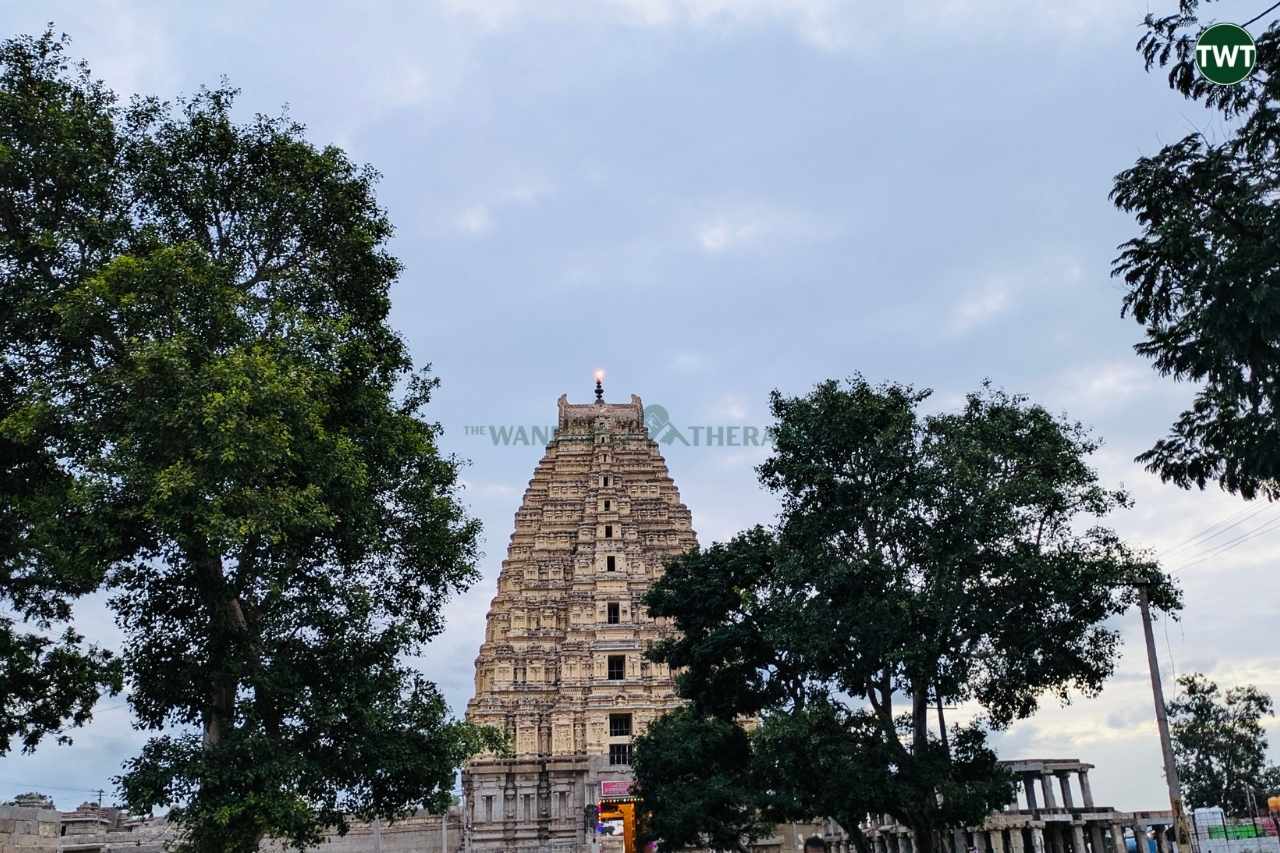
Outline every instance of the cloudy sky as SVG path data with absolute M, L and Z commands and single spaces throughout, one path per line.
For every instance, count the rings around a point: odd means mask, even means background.
M 450 607 L 448 630 L 419 661 L 460 713 L 471 693 L 472 665 L 515 511 L 541 447 L 496 445 L 467 426 L 554 424 L 557 396 L 589 401 L 592 369 L 607 368 L 608 397 L 663 404 L 677 425 L 767 425 L 767 392 L 802 393 L 819 379 L 861 373 L 935 388 L 935 407 L 951 406 L 985 377 L 1092 424 L 1107 441 L 1096 462 L 1109 481 L 1131 487 L 1138 506 L 1113 521 L 1136 544 L 1159 550 L 1186 588 L 1185 618 L 1156 629 L 1166 677 L 1198 669 L 1226 684 L 1253 682 L 1280 696 L 1280 654 L 1275 643 L 1280 508 L 1252 507 L 1218 492 L 1184 493 L 1145 473 L 1130 460 L 1164 430 L 1190 392 L 1156 376 L 1131 352 L 1139 327 L 1119 316 L 1121 289 L 1108 275 L 1110 258 L 1135 227 L 1107 203 L 1111 177 L 1139 156 L 1195 130 L 1221 134 L 1218 120 L 1168 92 L 1160 75 L 1146 75 L 1132 49 L 1145 11 L 1170 12 L 1175 0 L 919 0 L 910 4 L 810 0 L 487 0 L 423 3 L 255 4 L 4 3 L 3 32 L 37 32 L 49 19 L 118 93 L 180 94 L 225 76 L 242 89 L 245 111 L 289 109 L 317 143 L 336 143 L 383 172 L 380 195 L 399 231 L 393 248 L 407 267 L 394 292 L 393 322 L 444 383 L 434 407 L 449 450 L 468 459 L 466 501 L 485 526 L 482 582 Z M 1126 808 L 1167 808 L 1136 612 L 1119 621 L 1126 653 L 1101 697 L 1043 711 L 997 740 L 1004 757 L 1077 757 L 1098 764 L 1092 782 L 1099 802 Z M 74 743 L 0 761 L 0 800 L 36 787 L 70 808 L 103 786 L 143 741 L 120 698 L 106 700 Z M 760 449 L 669 447 L 668 462 L 704 544 L 771 517 L 775 506 L 753 481 Z M 82 630 L 108 645 L 118 641 L 105 608 L 90 601 L 79 614 Z M 1221 20 L 1247 20 L 1267 4 L 1227 0 L 1216 7 Z

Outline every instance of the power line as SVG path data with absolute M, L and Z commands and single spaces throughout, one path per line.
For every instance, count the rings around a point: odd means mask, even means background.
M 1238 537 L 1215 547 L 1179 567 L 1176 571 L 1182 571 L 1211 557 L 1216 556 L 1231 550 L 1247 541 L 1280 528 L 1280 518 L 1273 518 Z
M 103 790 L 102 788 L 81 788 L 38 783 L 23 782 L 15 780 L 7 779 L 2 781 L 6 784 L 28 789 L 33 790 L 38 790 L 43 789 L 96 794 Z
M 1261 535 L 1275 530 L 1280 522 L 1280 517 L 1274 517 L 1236 537 L 1213 547 L 1195 557 L 1191 562 L 1184 564 L 1183 568 L 1197 563 L 1209 557 L 1231 550 L 1244 542 Z
M 1158 555 L 1162 559 L 1170 556 L 1190 544 L 1194 543 L 1202 545 L 1247 521 L 1270 508 L 1270 504 L 1265 504 L 1261 507 L 1249 513 L 1250 507 L 1246 507 L 1222 520 L 1210 525 L 1195 535 L 1181 543 Z M 1212 530 L 1225 523 L 1226 526 L 1206 536 Z M 1242 513 L 1248 513 L 1242 517 Z
M 1280 515 L 1274 515 L 1265 519 L 1256 526 L 1237 533 L 1233 538 L 1215 544 L 1190 556 L 1191 563 L 1197 561 L 1206 556 L 1213 554 L 1254 533 L 1275 523 Z
M 1242 28 L 1247 27 L 1275 9 L 1280 8 L 1280 2 L 1277 2 L 1253 18 L 1243 24 Z
M 1171 679 L 1175 690 L 1175 700 L 1177 697 L 1179 688 L 1178 686 L 1176 661 L 1173 652 L 1168 629 L 1169 619 L 1162 620 L 1163 626 L 1164 637 L 1166 641 L 1166 647 L 1168 654 Z

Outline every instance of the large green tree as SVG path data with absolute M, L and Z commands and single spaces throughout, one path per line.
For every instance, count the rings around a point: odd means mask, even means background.
M 1193 807 L 1221 806 L 1230 814 L 1240 815 L 1251 814 L 1251 802 L 1265 804 L 1267 796 L 1280 790 L 1280 767 L 1268 764 L 1264 719 L 1275 714 L 1271 697 L 1253 685 L 1243 685 L 1224 690 L 1200 673 L 1194 673 L 1178 677 L 1179 695 L 1167 704 L 1170 728 L 1179 775 L 1189 805 Z
M 762 483 L 781 497 L 782 513 L 776 529 L 758 528 L 673 561 L 645 598 L 651 615 L 670 621 L 677 633 L 651 652 L 678 671 L 678 689 L 696 717 L 727 722 L 757 719 L 748 766 L 747 805 L 774 815 L 837 817 L 864 850 L 858 826 L 866 813 L 889 814 L 914 830 L 920 851 L 932 851 L 941 830 L 974 822 L 1013 799 L 1012 783 L 986 745 L 986 733 L 1033 714 L 1046 693 L 1065 701 L 1073 691 L 1096 694 L 1116 663 L 1118 632 L 1104 623 L 1133 601 L 1133 582 L 1148 583 L 1159 607 L 1175 608 L 1177 595 L 1155 566 L 1134 554 L 1097 519 L 1130 504 L 1124 492 L 1103 488 L 1087 459 L 1097 446 L 1086 430 L 1018 397 L 983 387 L 957 413 L 921 414 L 928 392 L 894 384 L 875 387 L 858 376 L 848 383 L 824 382 L 803 398 L 772 397 L 774 453 L 759 469 Z M 696 824 L 664 821 L 661 790 L 681 769 L 667 733 L 696 729 L 657 726 L 637 745 L 636 768 L 642 795 L 654 798 L 653 831 L 669 843 L 689 843 Z M 960 703 L 982 709 L 978 720 L 945 731 L 934 723 L 938 707 Z
M 81 66 L 67 60 L 62 42 L 48 32 L 39 38 L 21 38 L 0 43 L 0 610 L 0 756 L 18 744 L 31 751 L 46 734 L 66 739 L 65 730 L 88 720 L 101 691 L 120 690 L 120 661 L 105 650 L 89 646 L 68 625 L 73 600 L 99 587 L 111 560 L 129 548 L 121 541 L 129 535 L 89 511 L 95 485 L 81 480 L 65 467 L 57 449 L 71 438 L 66 429 L 37 398 L 37 388 L 54 380 L 53 365 L 65 371 L 69 364 L 56 340 L 59 321 L 54 306 L 70 282 L 81 280 L 113 256 L 129 226 L 119 178 L 120 142 L 112 116 L 114 97 Z
M 441 630 L 442 603 L 474 578 L 478 527 L 457 500 L 457 464 L 437 449 L 438 427 L 423 417 L 435 380 L 414 370 L 402 339 L 388 326 L 389 290 L 401 267 L 385 248 L 392 228 L 374 195 L 375 174 L 332 147 L 316 149 L 287 117 L 233 118 L 234 89 L 205 90 L 177 104 L 139 98 L 124 110 L 86 73 L 62 60 L 63 43 L 48 35 L 9 41 L 11 110 L 34 118 L 3 139 L 8 167 L 30 179 L 3 199 L 3 242 L 14 255 L 29 253 L 27 266 L 7 265 L 4 303 L 15 337 L 6 346 L 5 433 L 47 470 L 18 480 L 37 495 L 17 511 L 38 532 L 21 540 L 20 564 L 34 578 L 69 563 L 88 588 L 104 581 L 124 637 L 123 668 L 137 725 L 158 733 L 128 765 L 120 783 L 132 809 L 169 805 L 192 851 L 251 851 L 267 833 L 302 846 L 350 816 L 392 818 L 418 806 L 444 807 L 459 763 L 479 749 L 500 747 L 492 734 L 452 720 L 438 690 L 403 662 Z M 78 532 L 101 531 L 99 540 L 65 539 L 40 530 L 50 515 L 73 517 Z M 64 158 L 82 168 L 97 194 L 81 201 L 83 176 L 60 194 Z M 77 108 L 101 143 L 74 150 Z
M 1274 20 L 1257 37 L 1257 66 L 1250 79 L 1227 87 L 1210 83 L 1194 67 L 1195 40 L 1208 21 L 1200 19 L 1200 0 L 1181 0 L 1177 14 L 1146 17 L 1146 31 L 1138 45 L 1148 69 L 1167 66 L 1169 86 L 1190 100 L 1199 102 L 1222 118 L 1222 133 L 1191 133 L 1117 175 L 1111 197 L 1120 210 L 1133 214 L 1141 227 L 1139 235 L 1123 244 L 1112 271 L 1127 286 L 1122 309 L 1144 327 L 1146 339 L 1135 347 L 1162 374 L 1199 384 L 1193 404 L 1176 419 L 1167 436 L 1138 458 L 1152 471 L 1184 488 L 1217 481 L 1223 489 L 1248 497 L 1280 498 L 1280 243 L 1274 237 L 1280 229 L 1280 34 Z

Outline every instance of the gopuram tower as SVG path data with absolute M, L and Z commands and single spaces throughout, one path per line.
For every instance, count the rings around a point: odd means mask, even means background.
M 558 399 L 558 426 L 526 489 L 487 618 L 485 640 L 476 659 L 475 694 L 467 709 L 467 719 L 506 730 L 514 747 L 515 757 L 480 756 L 463 770 L 467 848 L 471 853 L 575 852 L 591 850 L 592 835 L 584 811 L 605 792 L 614 791 L 630 780 L 631 742 L 657 717 L 678 704 L 669 668 L 648 662 L 642 653 L 671 628 L 647 616 L 640 599 L 671 557 L 696 544 L 689 510 L 682 504 L 658 446 L 646 433 L 642 401 L 634 394 L 627 404 L 605 403 L 598 373 L 594 403 L 574 404 Z

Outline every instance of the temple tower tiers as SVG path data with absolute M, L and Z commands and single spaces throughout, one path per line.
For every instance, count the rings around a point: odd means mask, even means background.
M 475 696 L 468 704 L 467 719 L 505 729 L 514 743 L 514 758 L 479 757 L 462 774 L 470 852 L 590 851 L 591 837 L 585 826 L 584 807 L 597 802 L 603 781 L 629 781 L 631 741 L 657 717 L 678 704 L 670 671 L 643 658 L 642 652 L 671 628 L 647 616 L 640 598 L 662 570 L 664 560 L 697 544 L 689 510 L 683 505 L 657 445 L 645 431 L 643 404 L 637 395 L 624 404 L 605 403 L 599 381 L 594 404 L 570 404 L 564 395 L 558 400 L 558 426 L 526 489 L 487 618 L 485 638 L 475 663 Z

